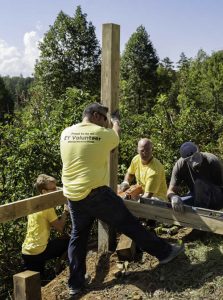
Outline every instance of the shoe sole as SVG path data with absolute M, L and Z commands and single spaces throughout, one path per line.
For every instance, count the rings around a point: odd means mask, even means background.
M 174 255 L 172 254 L 173 256 L 170 255 L 170 257 L 160 261 L 159 264 L 163 265 L 168 263 L 176 258 L 180 253 L 184 252 L 185 249 L 183 244 Z

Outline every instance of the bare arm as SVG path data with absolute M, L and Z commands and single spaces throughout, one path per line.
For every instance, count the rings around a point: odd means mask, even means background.
M 179 187 L 171 185 L 170 185 L 167 191 L 167 197 L 170 201 L 172 199 L 170 198 L 174 195 L 178 194 L 179 192 Z
M 127 181 L 129 184 L 129 186 L 132 182 L 135 176 L 134 175 L 127 172 L 124 178 L 124 181 Z
M 119 137 L 120 135 L 121 130 L 120 125 L 120 121 L 117 119 L 113 120 L 112 118 L 111 121 L 113 126 L 112 129 L 116 132 Z
M 59 218 L 54 221 L 50 223 L 53 228 L 57 231 L 61 233 L 63 232 L 69 212 L 67 205 L 65 203 L 64 208 L 64 210 L 62 214 Z
M 122 193 L 123 192 L 130 188 L 130 185 L 134 178 L 134 175 L 127 172 L 124 178 L 124 181 L 120 184 L 119 189 Z
M 119 110 L 117 110 L 111 114 L 111 122 L 113 127 L 112 128 L 117 134 L 120 138 L 121 127 L 120 129 L 120 119 Z

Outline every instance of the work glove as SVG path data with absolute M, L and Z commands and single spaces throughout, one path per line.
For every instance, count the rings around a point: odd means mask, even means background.
M 71 214 L 70 213 L 69 208 L 67 204 L 64 204 L 64 208 L 63 213 L 67 215 Z
M 175 212 L 183 213 L 184 209 L 183 202 L 181 198 L 177 195 L 173 195 L 171 198 L 171 203 L 172 207 Z
M 120 121 L 120 117 L 119 110 L 117 110 L 111 114 L 111 122 L 113 125 L 115 121 L 119 121 L 118 122 Z
M 130 186 L 128 182 L 127 181 L 123 181 L 120 185 L 119 188 L 121 192 L 123 192 L 130 188 Z

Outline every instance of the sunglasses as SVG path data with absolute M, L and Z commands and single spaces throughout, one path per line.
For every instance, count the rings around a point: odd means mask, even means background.
M 196 152 L 189 156 L 183 159 L 188 162 L 196 161 L 200 161 L 200 157 L 201 155 L 199 151 L 196 151 Z

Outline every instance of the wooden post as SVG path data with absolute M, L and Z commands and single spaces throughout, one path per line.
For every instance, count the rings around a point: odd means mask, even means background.
M 17 300 L 33 300 L 33 299 L 37 300 L 41 300 L 41 288 L 40 273 L 27 270 L 27 271 L 22 272 L 14 275 L 13 277 L 14 291 L 14 299 Z
M 120 260 L 132 260 L 135 256 L 136 245 L 134 241 L 125 235 L 123 234 L 121 234 L 118 245 L 117 246 L 116 251 L 118 256 Z
M 116 24 L 103 24 L 102 31 L 102 56 L 101 79 L 101 100 L 102 104 L 108 107 L 111 114 L 118 109 L 119 105 L 119 81 L 120 59 L 120 26 Z M 115 239 L 116 235 L 113 229 L 109 227 L 105 224 L 99 221 L 98 232 L 98 251 L 107 251 L 115 246 Z M 110 177 L 110 186 L 116 193 L 117 187 L 117 181 L 118 159 L 118 150 L 116 149 L 112 154 L 111 152 L 110 161 L 109 171 Z

